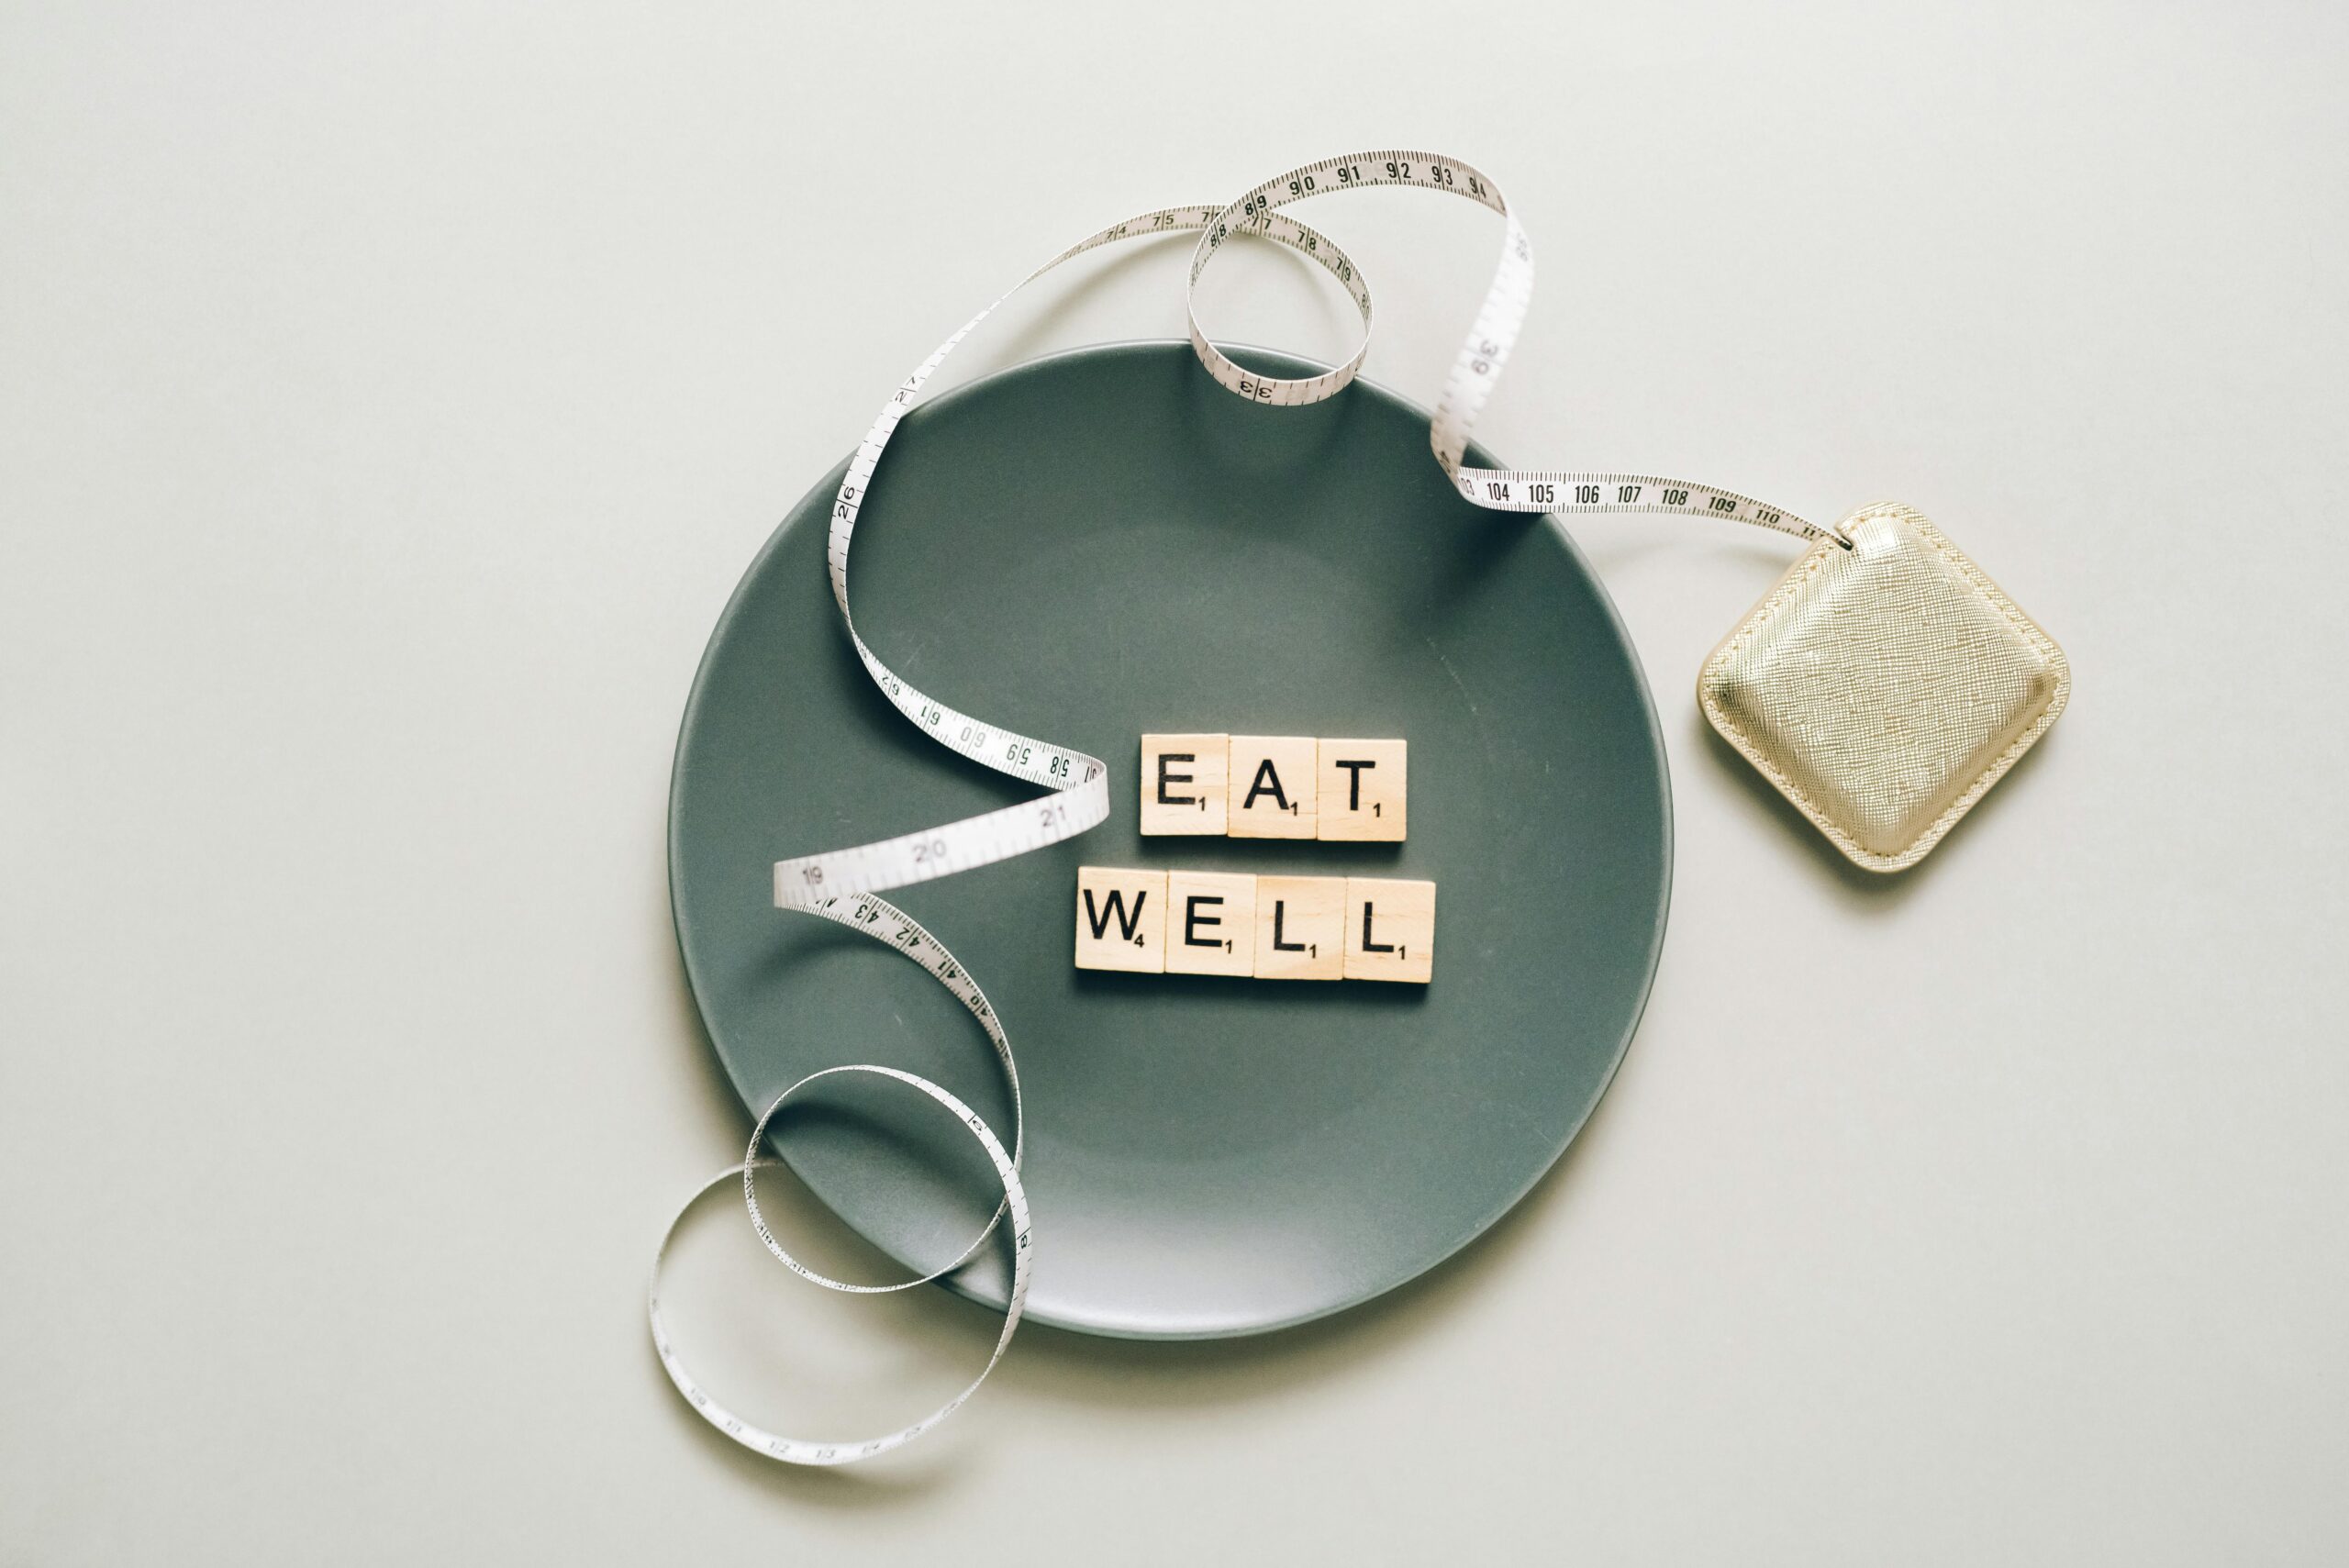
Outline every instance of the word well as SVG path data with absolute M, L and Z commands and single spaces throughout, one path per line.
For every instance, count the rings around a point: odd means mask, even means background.
M 1322 877 L 1094 867 L 1078 868 L 1074 962 L 1077 968 L 1150 973 L 1249 976 L 1264 980 L 1360 980 L 1431 983 L 1436 884 L 1427 881 L 1356 877 Z

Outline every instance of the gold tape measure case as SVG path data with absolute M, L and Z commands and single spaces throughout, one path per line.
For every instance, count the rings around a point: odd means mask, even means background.
M 1855 511 L 1841 527 L 1852 548 L 1825 539 L 1804 555 L 1703 664 L 1697 693 L 1709 722 L 1854 862 L 1874 872 L 1898 872 L 1918 862 L 2054 723 L 2070 695 L 2070 667 L 2061 649 L 1920 512 L 1888 502 Z

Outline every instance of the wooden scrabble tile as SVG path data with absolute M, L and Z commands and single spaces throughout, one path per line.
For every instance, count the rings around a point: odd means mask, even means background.
M 1074 964 L 1077 968 L 1158 973 L 1163 972 L 1167 875 L 1165 872 L 1080 866 L 1077 878 Z
M 1436 886 L 1432 882 L 1372 878 L 1347 878 L 1344 921 L 1344 979 L 1429 984 L 1431 978 L 1432 947 Z
M 1324 840 L 1401 840 L 1406 838 L 1407 742 L 1402 740 L 1319 740 L 1318 838 Z
M 1229 736 L 1221 734 L 1146 734 L 1141 737 L 1140 830 L 1142 835 L 1225 835 L 1227 828 L 1227 762 Z
M 1263 980 L 1340 980 L 1345 972 L 1343 922 L 1347 878 L 1267 876 L 1257 877 L 1254 976 Z
M 1235 736 L 1230 737 L 1228 833 L 1233 838 L 1311 839 L 1316 838 L 1319 771 L 1318 740 L 1312 739 Z
M 1167 873 L 1165 967 L 1167 973 L 1252 975 L 1256 947 L 1257 876 L 1173 870 Z

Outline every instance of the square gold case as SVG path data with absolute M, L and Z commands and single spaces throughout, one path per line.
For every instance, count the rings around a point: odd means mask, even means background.
M 1826 539 L 1814 546 L 1718 647 L 1700 671 L 1698 698 L 1709 722 L 1853 862 L 1874 872 L 1898 872 L 1920 862 L 2057 718 L 2070 695 L 2070 666 L 2058 646 L 1920 512 L 1895 503 L 1857 510 L 1842 526 L 1852 548 Z

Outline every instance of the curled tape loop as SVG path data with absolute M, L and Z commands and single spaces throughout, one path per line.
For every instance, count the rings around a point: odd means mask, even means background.
M 1026 1205 L 1017 1174 L 1024 1147 L 1024 1118 L 1010 1042 L 982 991 L 944 946 L 878 893 L 1022 855 L 1083 833 L 1108 817 L 1108 766 L 1085 751 L 986 723 L 917 688 L 888 667 L 857 632 L 849 595 L 849 564 L 857 519 L 879 462 L 898 424 L 944 361 L 1013 294 L 1077 256 L 1121 241 L 1174 233 L 1198 233 L 1184 294 L 1191 343 L 1211 378 L 1234 394 L 1271 406 L 1300 406 L 1331 397 L 1356 378 L 1366 355 L 1374 313 L 1368 281 L 1339 245 L 1281 210 L 1310 197 L 1382 186 L 1419 189 L 1471 200 L 1501 216 L 1506 228 L 1496 273 L 1442 392 L 1429 434 L 1434 457 L 1463 498 L 1487 510 L 1566 514 L 1631 511 L 1687 514 L 1758 526 L 1809 540 L 1849 541 L 1793 514 L 1719 487 L 1643 474 L 1472 467 L 1464 461 L 1472 429 L 1512 350 L 1531 298 L 1534 262 L 1531 240 L 1492 179 L 1456 158 L 1412 150 L 1377 150 L 1323 160 L 1273 177 L 1228 204 L 1157 208 L 1093 233 L 1050 259 L 957 330 L 893 392 L 853 455 L 835 498 L 826 552 L 833 598 L 855 652 L 882 695 L 918 728 L 952 751 L 1051 793 L 956 822 L 865 844 L 780 861 L 773 867 L 775 906 L 841 922 L 918 962 L 962 1002 L 985 1029 L 1011 1089 L 1016 1126 L 1008 1155 L 982 1119 L 932 1082 L 886 1067 L 857 1066 L 825 1070 L 884 1073 L 918 1088 L 963 1117 L 996 1162 L 1006 1196 L 987 1226 L 955 1262 L 921 1278 L 886 1286 L 854 1286 L 822 1277 L 789 1256 L 760 1216 L 751 1178 L 769 1121 L 781 1104 L 821 1072 L 785 1091 L 759 1120 L 740 1173 L 753 1227 L 772 1253 L 807 1279 L 836 1290 L 873 1294 L 930 1282 L 966 1262 L 1008 1215 L 1018 1250 L 1010 1307 L 989 1370 L 1007 1346 L 1025 1300 L 1030 1241 Z M 1343 363 L 1311 377 L 1286 379 L 1251 373 L 1211 342 L 1199 322 L 1195 300 L 1198 278 L 1231 239 L 1264 239 L 1295 251 L 1326 271 L 1356 304 L 1363 337 Z M 926 1421 L 866 1445 L 814 1445 L 770 1436 L 729 1414 L 687 1378 L 661 1329 L 656 1293 L 652 1330 L 665 1369 L 698 1411 L 745 1446 L 796 1463 L 833 1464 L 871 1456 L 907 1441 L 959 1407 L 970 1389 Z
M 976 1018 L 994 1046 L 1012 1098 L 1015 1137 L 1010 1163 L 1015 1172 L 1020 1160 L 1025 1120 L 1016 1064 L 1007 1035 L 979 986 L 927 930 L 885 901 L 865 895 L 851 902 L 847 924 L 921 964 Z M 770 1123 L 794 1092 L 810 1079 L 778 1096 L 752 1128 L 744 1157 L 742 1177 L 746 1206 L 757 1235 L 777 1259 L 813 1282 L 839 1291 L 854 1294 L 885 1294 L 911 1288 L 949 1274 L 977 1253 L 1010 1207 L 1008 1192 L 990 1220 L 958 1256 L 927 1274 L 887 1285 L 858 1285 L 834 1281 L 811 1272 L 790 1255 L 771 1232 L 759 1207 L 751 1167 L 758 1162 Z M 990 1143 L 995 1135 L 974 1117 L 973 1124 Z
M 700 1197 L 740 1173 L 747 1191 L 757 1170 L 781 1162 L 754 1156 L 706 1183 L 673 1218 L 655 1255 L 649 1294 L 649 1320 L 654 1344 L 664 1372 L 693 1408 L 726 1436 L 756 1452 L 789 1462 L 819 1466 L 850 1463 L 901 1447 L 940 1423 L 965 1403 L 1000 1362 L 1022 1315 L 1031 1267 L 1032 1242 L 1026 1195 L 1012 1158 L 983 1119 L 951 1093 L 924 1077 L 880 1065 L 849 1064 L 818 1071 L 782 1092 L 760 1120 L 761 1135 L 780 1106 L 811 1084 L 836 1074 L 865 1073 L 902 1082 L 931 1098 L 961 1120 L 985 1151 L 1002 1184 L 1004 1210 L 1010 1217 L 1014 1251 L 1013 1276 L 1004 1323 L 988 1361 L 972 1382 L 935 1412 L 897 1430 L 866 1440 L 826 1443 L 781 1436 L 739 1415 L 706 1391 L 689 1371 L 669 1336 L 661 1311 L 660 1284 L 668 1251 L 685 1215 Z M 903 1286 L 861 1287 L 829 1280 L 789 1256 L 760 1223 L 760 1232 L 772 1251 L 804 1278 L 844 1293 L 896 1289 Z

